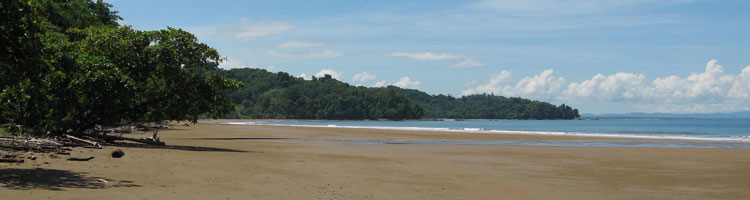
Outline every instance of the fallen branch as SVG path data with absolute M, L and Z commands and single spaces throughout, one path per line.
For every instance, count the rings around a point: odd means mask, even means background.
M 83 139 L 73 136 L 65 134 L 64 135 L 65 137 L 73 140 L 89 144 L 95 146 L 100 147 L 99 143 L 97 142 L 92 141 L 84 139 Z
M 120 136 L 100 135 L 90 135 L 90 137 L 102 139 L 106 141 L 114 141 L 118 140 L 135 142 L 153 145 L 164 146 L 165 144 L 164 142 L 157 140 L 159 139 L 145 138 L 140 138 L 140 139 L 124 137 Z

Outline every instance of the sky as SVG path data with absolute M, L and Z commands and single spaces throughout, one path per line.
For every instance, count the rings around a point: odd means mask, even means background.
M 200 41 L 217 49 L 226 60 L 219 66 L 224 69 L 247 67 L 279 71 L 306 78 L 328 74 L 337 79 L 355 85 L 378 87 L 391 85 L 422 90 L 430 94 L 443 94 L 457 96 L 486 93 L 526 98 L 558 104 L 564 103 L 579 109 L 581 113 L 619 113 L 642 112 L 699 113 L 749 111 L 750 104 L 750 1 L 742 0 L 533 0 L 381 1 L 297 1 L 275 0 L 244 1 L 166 0 L 108 0 L 124 19 L 119 23 L 141 30 L 156 30 L 171 27 L 183 29 L 196 35 Z

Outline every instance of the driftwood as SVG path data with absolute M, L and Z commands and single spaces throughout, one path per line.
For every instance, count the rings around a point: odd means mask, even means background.
M 0 150 L 4 149 L 5 150 L 17 151 L 38 152 L 44 153 L 49 152 L 54 152 L 58 150 L 63 144 L 50 140 L 46 139 L 19 138 L 7 137 L 2 137 L 0 140 Z
M 64 135 L 66 138 L 80 142 L 81 142 L 92 145 L 93 146 L 100 146 L 98 142 L 91 141 L 89 140 L 83 139 L 73 136 L 65 134 Z
M 5 136 L 0 136 L 0 152 L 6 151 L 13 152 L 24 152 L 49 153 L 50 157 L 54 158 L 59 157 L 54 154 L 65 155 L 70 155 L 71 148 L 64 147 L 73 147 L 94 148 L 101 149 L 103 144 L 116 144 L 115 141 L 126 141 L 158 146 L 165 146 L 164 142 L 160 141 L 158 134 L 159 129 L 168 127 L 168 125 L 160 124 L 137 124 L 133 125 L 122 126 L 115 128 L 108 128 L 100 126 L 77 135 L 62 134 L 48 139 L 43 139 L 23 137 Z M 143 130 L 146 131 L 151 130 L 153 133 L 150 138 L 138 138 L 124 137 L 121 135 L 109 135 L 106 133 L 116 132 L 115 129 L 122 129 L 139 131 Z M 23 162 L 18 159 L 14 157 L 2 157 L 4 160 L 0 162 Z M 119 152 L 116 156 L 122 156 Z M 76 157 L 71 160 L 75 161 Z
M 149 138 L 140 138 L 140 139 L 125 137 L 118 136 L 104 135 L 91 135 L 91 137 L 102 139 L 106 141 L 115 141 L 119 140 L 124 141 L 128 141 L 141 143 L 153 145 L 163 146 L 166 144 L 165 143 L 157 139 Z
M 93 157 L 83 158 L 77 158 L 73 157 L 66 159 L 69 161 L 88 161 L 95 158 L 96 157 L 91 156 Z

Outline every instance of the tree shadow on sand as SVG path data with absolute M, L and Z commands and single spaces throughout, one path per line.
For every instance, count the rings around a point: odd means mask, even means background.
M 0 169 L 0 186 L 14 190 L 25 190 L 38 189 L 58 191 L 64 191 L 64 188 L 93 189 L 104 189 L 116 187 L 141 187 L 141 185 L 134 184 L 133 182 L 124 180 L 118 181 L 100 177 L 89 176 L 85 173 L 79 172 L 73 172 L 65 170 L 37 168 L 31 169 L 17 169 L 7 168 L 5 169 Z M 106 181 L 107 183 L 103 182 L 102 180 Z
M 180 145 L 169 145 L 161 146 L 145 144 L 136 143 L 122 142 L 118 142 L 116 143 L 112 143 L 107 145 L 120 147 L 137 148 L 160 149 L 182 150 L 185 151 L 203 151 L 226 152 L 250 153 L 264 153 L 262 152 L 252 151 L 248 151 L 232 149 L 225 148 L 209 147 L 190 146 Z
M 218 138 L 182 138 L 180 139 L 197 140 L 290 140 L 303 139 L 301 138 L 273 138 L 253 137 L 220 137 Z

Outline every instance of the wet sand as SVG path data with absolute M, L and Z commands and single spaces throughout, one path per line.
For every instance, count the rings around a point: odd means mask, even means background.
M 159 136 L 169 145 L 165 148 L 125 147 L 106 147 L 102 150 L 75 148 L 72 157 L 97 157 L 89 162 L 74 162 L 38 154 L 39 159 L 21 164 L 0 163 L 0 199 L 750 199 L 750 150 L 743 149 L 610 148 L 471 145 L 438 145 L 430 144 L 408 145 L 384 144 L 370 145 L 346 142 L 306 141 L 285 140 L 281 138 L 350 139 L 424 139 L 447 140 L 614 140 L 609 138 L 588 138 L 557 136 L 504 135 L 359 129 L 224 125 L 205 121 L 192 127 L 178 126 L 159 132 Z M 109 153 L 116 148 L 124 149 L 126 155 L 121 159 L 110 158 Z

